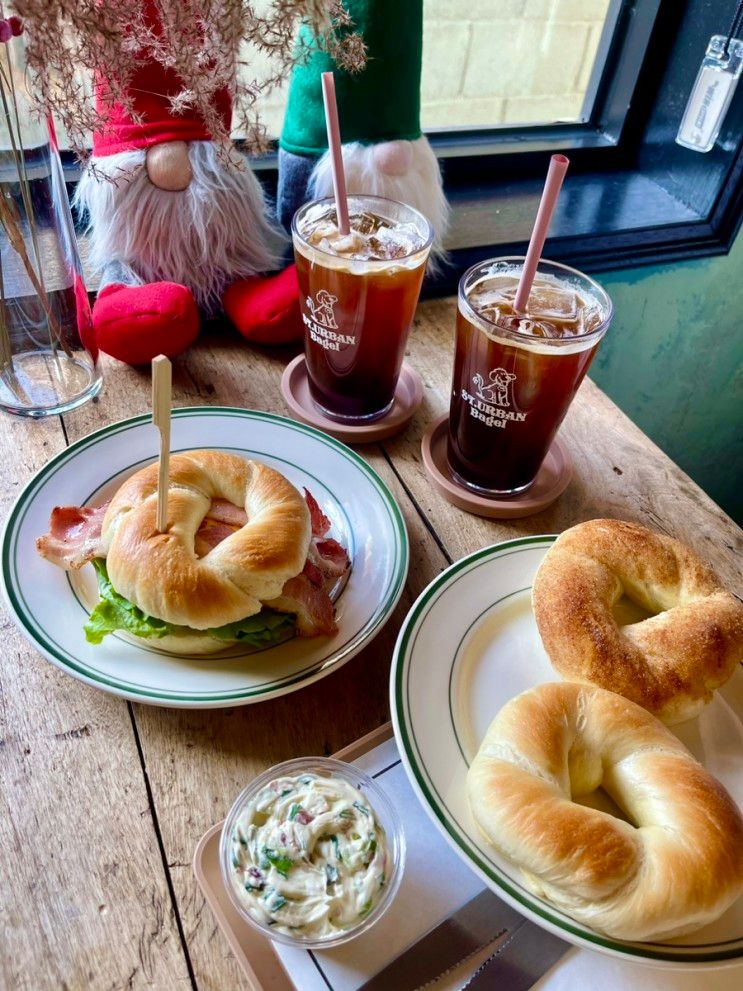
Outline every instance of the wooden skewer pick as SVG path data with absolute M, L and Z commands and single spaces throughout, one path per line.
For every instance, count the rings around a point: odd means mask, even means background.
M 167 528 L 168 491 L 171 417 L 172 368 L 168 358 L 162 354 L 152 360 L 152 412 L 154 425 L 159 429 L 160 437 L 157 515 L 157 532 L 164 533 Z

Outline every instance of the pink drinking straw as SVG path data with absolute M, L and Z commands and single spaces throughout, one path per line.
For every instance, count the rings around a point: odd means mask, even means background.
M 515 312 L 526 313 L 529 296 L 560 191 L 570 161 L 566 156 L 558 154 L 552 156 L 533 230 L 531 236 L 514 302 Z
M 350 230 L 346 189 L 341 147 L 340 131 L 333 72 L 322 72 L 322 87 L 327 130 L 328 143 L 331 159 L 331 166 L 339 232 L 348 236 Z

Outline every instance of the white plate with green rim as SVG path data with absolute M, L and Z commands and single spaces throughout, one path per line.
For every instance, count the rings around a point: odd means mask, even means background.
M 531 607 L 531 588 L 536 570 L 555 536 L 539 536 L 504 542 L 469 555 L 440 574 L 417 599 L 399 633 L 391 673 L 391 707 L 396 738 L 410 780 L 426 810 L 453 847 L 490 888 L 530 919 L 577 945 L 642 964 L 681 969 L 699 969 L 733 965 L 743 960 L 743 897 L 716 922 L 689 935 L 659 943 L 626 943 L 608 938 L 575 921 L 528 891 L 522 884 L 519 870 L 490 846 L 474 824 L 465 796 L 466 771 L 493 717 L 508 700 L 539 683 L 560 680 L 550 664 L 540 640 Z M 726 787 L 738 804 L 743 806 L 743 674 L 740 669 L 698 718 L 673 729 L 689 749 Z
M 44 656 L 66 672 L 98 688 L 140 702 L 178 707 L 203 708 L 242 705 L 285 694 L 327 675 L 352 657 L 381 630 L 401 596 L 408 569 L 408 538 L 400 510 L 385 484 L 365 461 L 345 445 L 308 426 L 273 414 L 221 407 L 173 409 L 171 451 L 214 448 L 257 459 L 277 468 L 299 488 L 306 486 L 332 521 L 331 534 L 347 548 L 352 562 L 351 576 L 336 602 L 338 632 L 334 637 L 296 638 L 259 651 L 235 645 L 218 654 L 195 658 L 172 656 L 114 633 L 98 645 L 87 644 L 83 631 L 90 603 L 97 600 L 92 565 L 69 575 L 36 554 L 35 538 L 46 531 L 53 506 L 96 504 L 110 498 L 124 478 L 155 459 L 159 438 L 148 414 L 115 423 L 77 441 L 42 468 L 22 491 L 9 515 L 2 538 L 2 571 L 6 600 L 22 632 Z

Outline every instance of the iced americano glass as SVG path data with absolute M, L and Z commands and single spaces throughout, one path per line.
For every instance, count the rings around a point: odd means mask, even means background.
M 434 233 L 425 217 L 413 208 L 392 200 L 369 196 L 348 196 L 350 235 L 339 234 L 334 200 L 328 198 L 307 203 L 293 216 L 292 231 L 303 321 L 305 326 L 305 351 L 310 391 L 314 404 L 325 415 L 340 422 L 365 423 L 382 417 L 391 407 Z
M 455 358 L 449 419 L 448 460 L 454 476 L 466 486 L 482 494 L 500 497 L 525 491 L 533 483 L 561 423 L 612 319 L 612 300 L 598 283 L 573 268 L 543 260 L 539 263 L 525 313 L 514 311 L 514 299 L 524 258 L 504 257 L 473 266 L 464 275 L 459 284 Z

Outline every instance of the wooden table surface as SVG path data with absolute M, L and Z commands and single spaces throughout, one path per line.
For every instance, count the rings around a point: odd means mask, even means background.
M 191 874 L 191 860 L 198 837 L 225 814 L 235 796 L 253 775 L 274 762 L 304 754 L 330 754 L 386 721 L 390 656 L 397 631 L 414 598 L 449 563 L 490 543 L 523 535 L 558 532 L 579 521 L 604 516 L 636 521 L 683 539 L 711 563 L 731 587 L 739 586 L 736 558 L 743 547 L 743 535 L 736 525 L 588 380 L 584 383 L 562 429 L 576 466 L 573 482 L 554 506 L 534 517 L 512 522 L 487 521 L 456 510 L 438 496 L 427 479 L 420 457 L 420 438 L 428 422 L 447 408 L 453 345 L 454 301 L 445 299 L 420 305 L 408 358 L 424 378 L 425 403 L 403 436 L 359 450 L 392 489 L 406 519 L 411 547 L 411 566 L 405 594 L 392 619 L 373 643 L 339 671 L 294 695 L 236 709 L 189 711 L 134 705 L 73 680 L 40 657 L 3 612 L 0 717 L 0 988 L 65 991 L 141 988 L 231 991 L 245 985 Z M 68 415 L 37 422 L 5 417 L 0 420 L 3 515 L 29 477 L 66 445 L 110 422 L 149 410 L 150 374 L 105 360 L 106 383 L 100 399 Z M 259 351 L 227 333 L 207 336 L 173 365 L 174 405 L 230 405 L 286 413 L 278 382 L 293 349 Z M 344 705 L 326 705 L 329 687 Z

